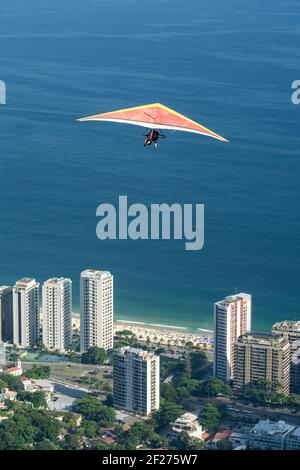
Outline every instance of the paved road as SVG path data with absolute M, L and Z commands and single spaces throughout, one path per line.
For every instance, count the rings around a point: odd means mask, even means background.
M 106 365 L 94 365 L 77 363 L 69 362 L 41 362 L 39 361 L 29 362 L 26 361 L 22 362 L 22 367 L 26 370 L 31 369 L 33 365 L 39 366 L 43 365 L 44 366 L 48 366 L 52 369 L 60 369 L 64 370 L 66 367 L 70 369 L 74 369 L 83 371 L 92 371 L 96 370 L 100 372 L 106 370 L 106 369 L 110 370 L 112 366 Z
M 51 381 L 54 383 L 54 394 L 58 393 L 62 395 L 68 396 L 75 399 L 80 398 L 87 393 L 89 392 L 85 390 L 80 388 L 80 389 L 62 384 L 54 380 Z
M 210 403 L 214 402 L 217 404 L 221 403 L 228 406 L 232 407 L 241 411 L 251 411 L 255 415 L 261 418 L 269 418 L 274 420 L 281 419 L 296 425 L 299 426 L 300 424 L 300 414 L 295 414 L 290 412 L 286 409 L 279 409 L 281 408 L 274 409 L 267 407 L 257 407 L 246 404 L 236 401 L 219 397 L 212 397 L 208 398 L 203 398 L 195 402 L 195 409 L 198 413 L 209 401 Z

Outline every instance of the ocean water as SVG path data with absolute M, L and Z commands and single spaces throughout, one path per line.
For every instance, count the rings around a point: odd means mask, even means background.
M 115 306 L 117 318 L 192 328 L 212 329 L 213 302 L 238 290 L 253 294 L 255 330 L 269 328 L 273 322 L 284 318 L 299 319 L 300 253 L 300 174 L 299 135 L 300 107 L 291 103 L 291 82 L 300 78 L 299 62 L 300 8 L 298 1 L 223 0 L 150 0 L 29 0 L 25 2 L 0 0 L 0 79 L 7 83 L 7 104 L 0 109 L 0 284 L 10 284 L 22 276 L 34 276 L 42 282 L 50 276 L 70 276 L 74 283 L 74 309 L 78 309 L 78 283 L 80 271 L 88 267 L 111 270 L 115 278 Z M 103 202 L 117 203 L 118 195 L 127 195 L 130 203 L 205 203 L 205 247 L 199 252 L 185 251 L 183 241 L 99 241 L 96 237 L 96 207 Z M 78 117 L 152 102 L 161 102 L 196 120 L 231 140 L 229 145 L 194 134 L 174 133 L 161 143 L 158 153 L 143 149 L 142 128 L 106 123 L 78 123 Z

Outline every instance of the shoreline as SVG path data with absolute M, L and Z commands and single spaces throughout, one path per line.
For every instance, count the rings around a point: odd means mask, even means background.
M 199 328 L 194 328 L 176 325 L 160 324 L 159 323 L 145 322 L 136 320 L 118 319 L 113 320 L 116 326 L 116 323 L 137 326 L 145 327 L 153 329 L 160 329 L 174 331 L 180 331 L 191 335 L 202 334 L 208 336 L 213 336 L 213 330 L 197 327 Z M 72 321 L 80 325 L 80 314 L 76 312 L 72 312 Z
M 188 342 L 192 342 L 194 346 L 202 349 L 211 350 L 213 343 L 213 331 L 199 328 L 195 331 L 191 331 L 188 327 L 150 323 L 138 321 L 117 319 L 114 323 L 114 334 L 119 331 L 126 330 L 131 331 L 140 341 L 149 341 L 163 345 L 167 345 L 180 346 L 184 345 Z M 80 327 L 80 317 L 78 313 L 72 312 L 72 322 L 75 327 L 79 329 Z

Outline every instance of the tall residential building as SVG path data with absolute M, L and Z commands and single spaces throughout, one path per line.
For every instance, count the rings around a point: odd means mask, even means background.
M 249 384 L 255 384 L 256 381 L 261 380 L 269 382 L 274 389 L 288 396 L 290 389 L 290 354 L 291 348 L 287 336 L 281 336 L 270 333 L 247 333 L 236 340 L 234 355 L 233 380 L 233 386 L 237 394 L 243 394 L 245 386 Z
M 0 286 L 0 341 L 7 342 L 13 342 L 13 288 L 9 286 Z
M 223 300 L 215 303 L 214 308 L 214 376 L 225 381 L 232 379 L 232 371 L 234 348 L 235 340 L 241 335 L 251 330 L 251 322 L 252 300 L 251 295 L 242 293 L 229 296 Z
M 39 337 L 40 322 L 39 307 L 39 284 L 35 279 L 29 278 L 24 278 L 18 281 L 17 281 L 13 289 L 13 343 L 23 348 L 32 347 Z
M 80 284 L 80 347 L 81 353 L 86 352 L 91 346 L 98 346 L 106 350 L 113 349 L 113 277 L 110 272 L 87 269 L 81 273 Z
M 291 392 L 298 394 L 300 393 L 300 321 L 282 321 L 274 324 L 272 328 L 272 333 L 281 335 L 283 334 L 287 335 L 291 345 Z
M 113 402 L 115 407 L 138 414 L 147 416 L 159 409 L 160 381 L 160 367 L 159 356 L 153 354 L 143 350 L 129 347 L 125 347 L 113 351 Z
M 47 349 L 54 351 L 57 350 L 63 352 L 67 351 L 70 347 L 72 342 L 72 281 L 67 278 L 53 278 L 48 280 L 43 284 L 42 291 L 43 319 L 43 342 Z

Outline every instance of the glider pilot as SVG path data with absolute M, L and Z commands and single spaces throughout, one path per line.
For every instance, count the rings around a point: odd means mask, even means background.
M 158 144 L 158 139 L 161 138 L 165 138 L 165 135 L 161 133 L 158 129 L 151 129 L 145 134 L 146 138 L 144 142 L 144 146 L 147 146 L 152 144 L 153 142 L 155 150 L 157 150 Z

